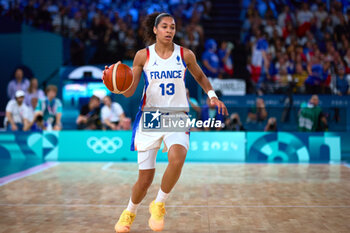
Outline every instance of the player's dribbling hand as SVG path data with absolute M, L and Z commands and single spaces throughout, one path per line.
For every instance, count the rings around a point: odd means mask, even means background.
M 228 115 L 228 111 L 224 103 L 215 97 L 212 97 L 210 100 L 210 101 L 212 105 L 216 105 L 218 108 L 218 113 L 224 115 L 228 116 L 226 115 Z
M 104 69 L 102 77 L 103 82 L 104 84 L 104 80 L 105 72 L 107 70 L 109 69 L 109 66 L 105 65 L 105 70 Z M 121 61 L 119 61 L 115 64 L 117 65 L 121 64 Z

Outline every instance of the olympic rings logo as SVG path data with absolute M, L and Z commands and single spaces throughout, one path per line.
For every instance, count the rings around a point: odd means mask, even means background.
M 105 137 L 100 138 L 95 137 L 91 137 L 87 139 L 87 146 L 95 152 L 95 153 L 100 154 L 104 152 L 108 153 L 109 154 L 115 153 L 118 149 L 122 147 L 123 143 L 122 139 L 119 137 L 114 137 L 110 139 L 111 138 Z

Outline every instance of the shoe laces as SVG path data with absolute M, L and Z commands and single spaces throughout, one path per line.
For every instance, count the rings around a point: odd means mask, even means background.
M 120 219 L 120 222 L 125 224 L 127 225 L 131 225 L 132 221 L 131 215 L 126 213 L 127 214 L 123 214 Z
M 155 203 L 155 207 L 153 213 L 155 218 L 160 219 L 165 215 L 166 211 L 164 205 L 164 203 Z

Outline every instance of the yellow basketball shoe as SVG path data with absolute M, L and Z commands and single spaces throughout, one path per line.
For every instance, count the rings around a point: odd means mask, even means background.
M 164 226 L 164 216 L 166 212 L 165 209 L 165 203 L 157 202 L 156 204 L 153 200 L 149 207 L 149 211 L 151 215 L 150 219 L 149 220 L 149 227 L 154 231 L 162 231 Z
M 118 221 L 115 226 L 115 229 L 117 233 L 121 233 L 130 232 L 130 228 L 136 216 L 136 214 L 132 213 L 126 209 L 122 212 L 122 213 Z

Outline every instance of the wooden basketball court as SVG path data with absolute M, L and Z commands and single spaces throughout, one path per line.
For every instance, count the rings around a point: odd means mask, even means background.
M 350 168 L 343 165 L 277 164 L 218 164 L 186 163 L 182 176 L 167 202 L 167 212 L 164 232 L 173 233 L 198 233 L 273 232 L 314 233 L 330 232 L 335 233 L 350 232 Z M 114 225 L 129 199 L 131 188 L 137 177 L 137 163 L 60 163 L 58 165 L 0 186 L 0 233 L 16 232 L 39 233 L 82 232 L 87 233 L 114 232 Z M 167 166 L 163 163 L 157 165 L 157 173 L 155 180 L 139 210 L 131 232 L 152 232 L 148 227 L 148 204 L 154 199 L 159 188 L 161 176 Z

